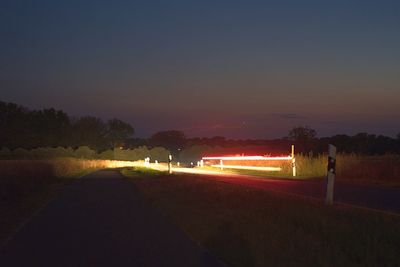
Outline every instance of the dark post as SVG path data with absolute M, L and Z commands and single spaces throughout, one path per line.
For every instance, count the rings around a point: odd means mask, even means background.
M 330 144 L 329 143 L 328 156 L 327 179 L 326 201 L 325 199 L 325 201 L 327 205 L 333 205 L 334 189 L 335 170 L 336 166 L 336 147 Z

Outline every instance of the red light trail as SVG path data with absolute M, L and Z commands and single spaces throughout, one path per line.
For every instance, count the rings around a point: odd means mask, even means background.
M 292 156 L 284 156 L 274 157 L 256 156 L 217 156 L 215 157 L 204 157 L 201 159 L 206 160 L 292 160 Z

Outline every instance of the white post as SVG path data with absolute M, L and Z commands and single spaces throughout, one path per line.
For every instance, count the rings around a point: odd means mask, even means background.
M 172 155 L 170 154 L 168 158 L 168 173 L 171 174 L 172 174 Z
M 204 167 L 204 161 L 202 160 L 200 160 L 200 167 Z
M 180 162 L 177 162 L 177 166 L 180 167 Z
M 328 205 L 333 205 L 334 189 L 335 169 L 336 167 L 336 147 L 330 144 L 329 143 L 328 156 L 328 160 L 327 177 L 326 184 L 327 182 L 326 197 L 325 203 Z
M 293 144 L 291 148 L 292 148 L 291 158 L 292 156 L 292 174 L 294 178 L 296 175 L 296 168 L 295 157 L 294 150 L 294 146 Z
M 220 169 L 223 170 L 223 160 L 221 158 L 220 163 Z
M 200 161 L 197 161 L 197 167 L 200 167 Z

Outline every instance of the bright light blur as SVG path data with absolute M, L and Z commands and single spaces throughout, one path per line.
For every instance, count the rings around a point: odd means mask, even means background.
M 268 167 L 252 166 L 234 165 L 222 165 L 224 166 L 218 165 L 210 165 L 213 167 L 221 168 L 221 167 L 229 169 L 242 169 L 249 170 L 266 171 L 280 171 L 283 170 L 279 167 Z
M 109 168 L 114 168 L 131 167 L 143 167 L 144 163 L 144 161 L 124 161 L 108 160 L 104 160 L 104 165 L 105 165 Z
M 220 156 L 216 157 L 204 157 L 201 159 L 206 160 L 291 160 L 292 158 L 292 156 L 284 156 L 274 157 L 256 156 Z
M 259 166 L 240 165 L 235 164 L 233 165 L 225 164 L 224 161 L 280 161 L 289 161 L 295 159 L 291 155 L 287 156 L 279 156 L 275 157 L 255 155 L 256 156 L 221 156 L 203 157 L 202 160 L 213 161 L 220 161 L 220 164 L 212 164 L 209 166 L 220 168 L 222 171 L 224 168 L 229 169 L 241 169 L 246 170 L 267 171 L 281 171 L 282 169 L 281 167 Z
M 199 168 L 189 168 L 177 167 L 173 167 L 172 170 L 175 173 L 185 173 L 194 174 L 213 175 L 225 175 L 227 174 L 218 170 L 210 170 Z M 157 164 L 159 165 L 151 164 L 150 168 L 161 171 L 168 171 L 168 165 L 166 164 L 159 164 L 161 163 Z M 231 174 L 229 175 L 233 175 L 235 174 Z

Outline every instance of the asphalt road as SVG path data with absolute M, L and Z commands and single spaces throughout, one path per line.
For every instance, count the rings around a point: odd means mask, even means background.
M 366 208 L 376 209 L 390 212 L 400 214 L 400 187 L 394 187 L 361 185 L 336 181 L 334 188 L 334 201 L 337 203 L 349 204 Z M 326 185 L 324 180 L 284 180 L 261 178 L 256 178 L 252 176 L 240 175 L 231 176 L 221 175 L 199 175 L 198 177 L 230 183 L 254 187 L 262 189 L 288 193 L 316 198 L 323 200 L 325 196 Z
M 0 266 L 53 266 L 189 266 L 225 266 L 196 243 L 190 239 L 176 226 L 171 223 L 141 198 L 133 184 L 126 180 L 116 171 L 100 171 L 79 180 L 74 183 L 62 193 L 59 197 L 44 208 L 11 239 L 0 251 Z

